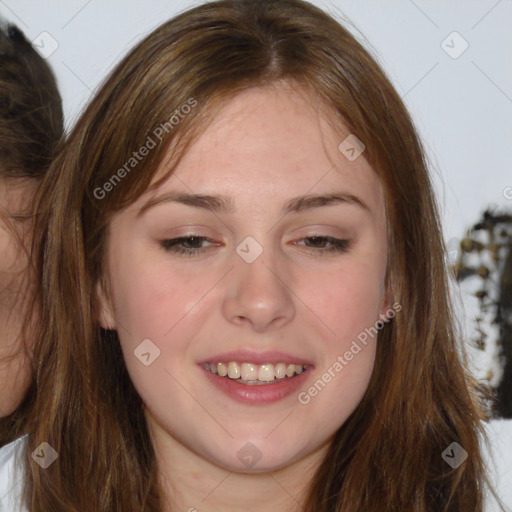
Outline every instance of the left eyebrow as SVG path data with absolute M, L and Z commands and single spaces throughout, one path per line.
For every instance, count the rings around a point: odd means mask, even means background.
M 170 192 L 151 199 L 138 210 L 137 216 L 140 216 L 149 209 L 159 204 L 170 202 L 181 204 L 214 212 L 234 214 L 236 210 L 235 205 L 231 197 L 220 195 L 198 194 L 191 194 L 174 192 Z M 315 194 L 305 195 L 292 198 L 285 203 L 282 209 L 282 214 L 295 213 L 299 213 L 310 209 L 341 204 L 355 205 L 371 213 L 371 211 L 364 201 L 355 195 L 342 192 L 326 194 L 319 195 Z

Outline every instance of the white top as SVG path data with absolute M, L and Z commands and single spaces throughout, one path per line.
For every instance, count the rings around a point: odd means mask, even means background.
M 489 468 L 489 479 L 499 497 L 505 507 L 506 512 L 512 512 L 512 420 L 508 419 L 496 419 L 484 424 L 489 440 L 491 447 L 491 452 L 488 451 L 486 445 L 482 442 L 483 457 Z M 485 509 L 485 512 L 502 512 L 494 498 L 488 493 Z
M 512 420 L 494 420 L 485 425 L 490 440 L 492 453 L 490 458 L 485 444 L 482 443 L 484 457 L 490 467 L 490 478 L 500 498 L 508 508 L 506 512 L 512 512 Z M 29 512 L 25 507 L 20 507 L 22 484 L 20 475 L 21 461 L 18 457 L 24 447 L 27 435 L 25 435 L 0 449 L 0 512 Z M 501 512 L 494 500 L 488 496 L 484 512 Z
M 27 508 L 20 506 L 22 487 L 22 478 L 21 474 L 22 466 L 22 461 L 21 456 L 26 443 L 26 435 L 5 446 L 0 449 L 0 512 L 28 512 Z

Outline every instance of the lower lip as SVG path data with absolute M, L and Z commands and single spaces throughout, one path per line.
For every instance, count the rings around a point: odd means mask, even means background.
M 243 403 L 258 404 L 266 404 L 276 402 L 285 398 L 297 391 L 309 377 L 312 367 L 298 375 L 272 384 L 260 385 L 250 385 L 242 384 L 234 380 L 227 377 L 220 377 L 214 374 L 200 366 L 200 368 L 210 382 L 220 390 L 233 399 Z

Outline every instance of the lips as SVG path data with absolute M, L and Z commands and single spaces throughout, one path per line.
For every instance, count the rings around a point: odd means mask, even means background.
M 275 365 L 281 362 L 289 364 L 314 366 L 311 361 L 302 357 L 289 353 L 274 351 L 269 351 L 261 352 L 245 349 L 240 349 L 240 350 L 214 354 L 197 362 L 201 365 L 212 362 L 225 362 L 236 361 L 252 363 L 258 365 L 271 364 Z
M 289 353 L 273 351 L 262 352 L 240 349 L 241 350 L 215 354 L 201 361 L 197 365 L 207 381 L 216 389 L 235 401 L 247 404 L 268 404 L 282 400 L 299 391 L 311 377 L 314 366 L 310 360 Z M 276 365 L 285 361 L 291 364 L 307 366 L 307 370 L 297 375 L 276 380 L 267 384 L 257 385 L 249 385 L 243 383 L 238 379 L 234 379 L 217 375 L 205 368 L 205 363 L 242 361 L 256 365 Z
M 232 379 L 215 375 L 201 366 L 197 367 L 203 374 L 206 379 L 216 390 L 220 391 L 230 398 L 237 402 L 254 405 L 263 404 L 268 404 L 282 400 L 294 394 L 299 394 L 301 387 L 306 387 L 306 383 L 310 378 L 313 373 L 309 370 L 304 372 L 291 378 L 285 378 L 270 384 L 256 385 L 246 385 Z

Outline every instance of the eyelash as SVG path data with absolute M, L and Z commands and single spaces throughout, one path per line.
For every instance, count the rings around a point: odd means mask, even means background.
M 213 242 L 206 237 L 198 236 L 190 236 L 188 237 L 181 237 L 173 239 L 165 239 L 160 241 L 160 244 L 166 252 L 172 252 L 181 255 L 191 256 L 198 255 L 205 252 L 205 249 L 185 249 L 176 246 L 184 241 L 189 241 L 195 239 L 201 241 Z M 351 245 L 351 241 L 349 240 L 339 239 L 331 237 L 319 236 L 304 237 L 302 240 L 321 240 L 326 241 L 332 244 L 332 247 L 325 249 L 313 248 L 310 250 L 314 253 L 320 253 L 323 255 L 329 253 L 344 253 L 348 251 Z

